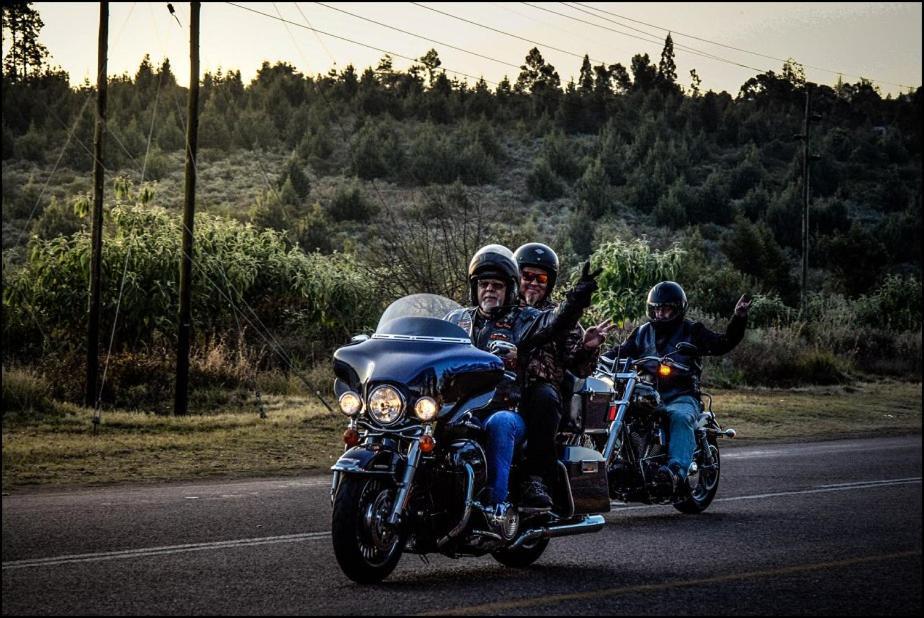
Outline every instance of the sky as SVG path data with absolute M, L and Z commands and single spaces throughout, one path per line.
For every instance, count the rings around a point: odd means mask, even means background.
M 377 65 L 385 50 L 394 54 L 394 67 L 405 70 L 412 62 L 398 57 L 418 58 L 434 47 L 450 75 L 473 82 L 482 76 L 493 86 L 507 75 L 514 82 L 530 48 L 537 46 L 546 60 L 555 66 L 564 84 L 579 73 L 582 55 L 589 54 L 593 64 L 621 62 L 627 68 L 633 55 L 646 52 L 657 65 L 667 30 L 672 31 L 679 84 L 690 86 L 690 70 L 695 68 L 704 90 L 727 91 L 734 96 L 747 79 L 770 69 L 779 72 L 785 59 L 792 58 L 805 65 L 808 80 L 833 86 L 840 74 L 851 83 L 862 77 L 875 81 L 883 95 L 903 93 L 922 84 L 922 3 L 452 3 L 309 3 L 213 3 L 202 3 L 200 57 L 201 71 L 239 69 L 246 85 L 263 62 L 286 61 L 302 72 L 313 75 L 352 64 L 360 70 Z M 176 18 L 169 13 L 166 3 L 110 2 L 108 73 L 134 75 L 146 52 L 156 65 L 167 56 L 180 84 L 189 84 L 189 3 L 175 2 Z M 50 52 L 52 64 L 65 68 L 75 86 L 88 78 L 95 83 L 99 13 L 99 3 L 69 2 L 33 3 L 46 25 L 39 36 Z M 329 8 L 333 7 L 430 39 L 424 40 Z

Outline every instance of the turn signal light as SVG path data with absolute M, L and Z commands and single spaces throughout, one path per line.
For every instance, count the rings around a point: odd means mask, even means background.
M 349 428 L 344 431 L 343 437 L 343 441 L 348 447 L 352 447 L 357 445 L 360 441 L 360 435 L 357 429 Z
M 422 453 L 429 454 L 434 450 L 435 446 L 435 439 L 429 435 L 425 435 L 420 438 L 420 449 Z
M 658 371 L 658 372 L 660 376 L 665 377 L 670 376 L 671 372 L 671 367 L 667 365 L 660 365 Z

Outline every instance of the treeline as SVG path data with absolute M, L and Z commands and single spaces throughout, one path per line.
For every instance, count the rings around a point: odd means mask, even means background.
M 226 217 L 202 216 L 202 229 L 198 350 L 229 358 L 236 344 L 255 367 L 283 366 L 233 305 L 249 310 L 284 341 L 297 363 L 319 361 L 352 331 L 372 325 L 377 311 L 400 294 L 429 290 L 465 301 L 464 265 L 482 243 L 544 241 L 556 247 L 569 269 L 591 254 L 614 274 L 649 255 L 676 256 L 668 273 L 685 284 L 699 316 L 727 316 L 743 290 L 759 295 L 754 318 L 764 338 L 746 345 L 726 373 L 731 381 L 786 383 L 835 381 L 860 366 L 906 376 L 908 357 L 921 357 L 921 91 L 884 99 L 869 81 L 809 86 L 813 112 L 812 136 L 809 307 L 799 315 L 804 82 L 796 63 L 750 78 L 735 95 L 701 91 L 694 71 L 688 87 L 678 80 L 669 36 L 658 63 L 640 53 L 628 64 L 592 65 L 586 57 L 578 79 L 563 85 L 556 70 L 533 48 L 515 80 L 471 85 L 449 78 L 433 49 L 406 71 L 396 70 L 387 55 L 376 67 L 307 77 L 285 63 L 265 64 L 248 85 L 237 70 L 204 75 L 200 92 L 200 195 L 200 212 L 221 211 Z M 4 348 L 8 358 L 35 361 L 67 382 L 82 345 L 81 317 L 74 311 L 86 289 L 87 208 L 94 116 L 94 87 L 69 88 L 67 74 L 47 69 L 3 79 Z M 113 342 L 127 372 L 155 357 L 165 364 L 174 333 L 177 220 L 162 186 L 180 187 L 187 89 L 177 83 L 168 60 L 156 65 L 146 56 L 135 74 L 110 78 L 106 162 L 117 191 L 107 190 L 107 320 L 122 312 Z M 638 319 L 644 276 L 628 286 L 617 277 L 596 298 L 596 310 Z M 769 368 L 771 343 L 793 357 Z M 169 373 L 164 367 L 124 382 Z M 73 169 L 60 181 L 50 170 Z

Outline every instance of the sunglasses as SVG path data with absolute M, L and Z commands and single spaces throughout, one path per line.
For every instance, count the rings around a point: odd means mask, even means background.
M 536 273 L 522 272 L 521 275 L 522 280 L 528 283 L 533 282 L 534 280 L 540 284 L 547 284 L 549 280 L 549 275 L 544 273 Z

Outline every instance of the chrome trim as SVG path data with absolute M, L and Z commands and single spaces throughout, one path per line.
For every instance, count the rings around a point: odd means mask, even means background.
M 410 491 L 421 455 L 419 440 L 415 440 L 411 443 L 407 458 L 407 462 L 404 476 L 399 486 L 399 490 L 395 500 L 394 507 L 388 519 L 388 524 L 394 526 L 398 524 L 402 515 L 405 511 L 410 497 Z
M 558 460 L 557 463 L 561 471 L 564 475 L 564 480 L 568 502 L 568 511 L 562 514 L 567 517 L 573 517 L 576 510 L 571 487 L 571 483 L 567 468 L 561 460 Z
M 600 531 L 605 525 L 605 520 L 603 516 L 599 515 L 591 515 L 583 518 L 575 522 L 571 522 L 528 530 L 520 535 L 507 549 L 517 549 L 527 543 L 544 538 L 553 538 Z
M 381 334 L 374 334 L 371 339 L 379 339 L 405 341 L 436 342 L 472 345 L 471 338 L 444 337 L 413 335 Z

